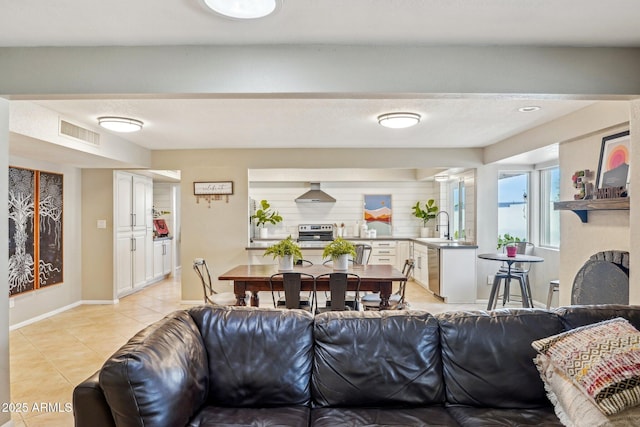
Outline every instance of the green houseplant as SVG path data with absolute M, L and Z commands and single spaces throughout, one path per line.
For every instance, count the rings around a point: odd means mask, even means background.
M 356 256 L 355 245 L 349 241 L 342 238 L 338 237 L 326 246 L 325 247 L 322 254 L 323 258 L 331 258 L 333 262 L 334 270 L 344 271 L 348 269 L 349 254 L 352 258 Z
M 428 222 L 432 219 L 435 219 L 439 210 L 439 209 L 434 199 L 429 199 L 425 203 L 424 210 L 420 205 L 419 201 L 412 207 L 413 215 L 421 220 L 423 224 L 420 234 L 421 237 L 428 237 L 429 231 L 427 227 Z
M 272 210 L 271 205 L 265 200 L 261 200 L 260 204 L 260 208 L 250 218 L 256 220 L 256 226 L 260 228 L 260 238 L 267 238 L 268 229 L 264 227 L 266 224 L 270 224 L 275 225 L 283 220 L 282 216 L 279 215 L 278 211 Z
M 515 236 L 511 236 L 509 233 L 505 233 L 505 234 L 501 236 L 501 235 L 498 236 L 497 245 L 497 249 L 500 249 L 512 243 L 524 242 L 526 240 Z
M 290 236 L 268 247 L 265 251 L 263 256 L 272 255 L 274 259 L 279 258 L 280 270 L 285 271 L 289 271 L 293 270 L 293 266 L 294 260 L 302 259 L 302 253 L 298 244 L 293 240 L 291 236 Z

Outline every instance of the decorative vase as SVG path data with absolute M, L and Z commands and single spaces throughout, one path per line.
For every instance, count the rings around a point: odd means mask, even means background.
M 293 263 L 294 259 L 293 255 L 285 255 L 281 257 L 279 257 L 279 271 L 292 271 L 293 269 Z
M 347 254 L 343 254 L 333 259 L 333 270 L 338 271 L 346 271 L 348 270 L 349 260 L 349 255 Z
M 517 253 L 517 246 L 507 246 L 506 248 L 507 256 L 510 257 L 515 257 Z
M 420 230 L 420 237 L 425 238 L 431 237 L 431 231 L 432 231 L 431 227 L 421 227 Z
M 268 237 L 268 229 L 264 227 L 263 227 L 259 229 L 259 235 L 261 239 L 267 239 Z

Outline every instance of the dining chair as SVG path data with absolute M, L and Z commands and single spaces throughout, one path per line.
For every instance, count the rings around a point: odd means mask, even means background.
M 390 309 L 396 309 L 398 310 L 407 308 L 409 304 L 406 301 L 405 297 L 406 285 L 413 272 L 415 264 L 413 259 L 406 259 L 402 269 L 403 274 L 407 280 L 399 282 L 399 287 L 398 291 L 392 294 L 389 299 L 389 303 Z M 364 310 L 379 310 L 381 301 L 379 292 L 374 292 L 362 296 L 360 303 Z
M 193 262 L 193 268 L 200 279 L 203 288 L 204 296 L 204 303 L 207 304 L 207 303 L 215 305 L 224 306 L 235 305 L 237 300 L 236 295 L 232 292 L 216 292 L 213 288 L 210 272 L 206 262 L 203 258 L 196 258 Z
M 314 296 L 316 307 L 314 312 L 319 313 L 329 311 L 333 311 L 358 310 L 359 291 L 361 280 L 360 276 L 352 273 L 333 272 L 331 273 L 326 273 L 316 276 L 314 284 Z M 329 287 L 330 299 L 324 307 L 318 307 L 317 288 L 318 282 L 324 279 L 329 279 Z M 356 281 L 355 294 L 355 303 L 353 307 L 347 305 L 347 293 L 348 283 L 350 279 Z
M 314 276 L 310 274 L 298 272 L 281 272 L 270 275 L 269 282 L 273 303 L 275 308 L 302 309 L 312 311 L 313 307 L 313 291 L 311 298 L 301 295 L 302 278 L 315 280 Z M 274 285 L 276 281 L 281 282 L 284 291 L 284 295 L 276 300 L 276 294 L 277 292 Z
M 355 247 L 356 256 L 353 261 L 354 264 L 363 265 L 368 264 L 371 256 L 372 250 L 372 246 L 367 244 L 359 243 L 354 245 Z

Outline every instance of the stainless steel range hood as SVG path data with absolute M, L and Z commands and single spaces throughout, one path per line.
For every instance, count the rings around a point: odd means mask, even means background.
M 336 199 L 324 192 L 320 188 L 320 183 L 310 183 L 311 189 L 297 198 L 296 197 L 295 202 L 300 203 L 335 203 Z

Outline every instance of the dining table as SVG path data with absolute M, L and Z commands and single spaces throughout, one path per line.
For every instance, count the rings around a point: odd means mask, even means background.
M 507 274 L 506 278 L 507 282 L 507 292 L 508 290 L 508 284 L 511 279 L 517 278 L 512 271 L 512 267 L 514 263 L 534 263 L 543 262 L 544 258 L 532 255 L 524 254 L 517 254 L 513 256 L 510 256 L 505 253 L 485 253 L 478 255 L 478 258 L 488 260 L 505 262 L 507 265 Z M 497 296 L 497 291 L 500 279 L 498 275 L 496 275 L 493 283 L 487 308 L 487 310 L 491 310 L 493 305 L 494 300 Z M 528 286 L 527 286 L 523 296 L 523 307 L 532 307 L 532 299 L 531 292 Z
M 251 292 L 250 305 L 255 307 L 259 306 L 259 291 L 271 291 L 270 278 L 273 274 L 286 272 L 278 269 L 278 264 L 261 264 L 257 265 L 238 265 L 223 274 L 219 275 L 218 280 L 232 280 L 236 297 L 236 305 L 246 306 L 246 293 Z M 389 309 L 389 299 L 392 292 L 393 282 L 406 281 L 407 279 L 398 269 L 391 265 L 381 264 L 373 264 L 359 265 L 349 265 L 348 270 L 335 272 L 351 273 L 360 277 L 360 291 L 380 292 L 380 310 Z M 323 274 L 334 272 L 332 265 L 315 264 L 311 265 L 295 265 L 292 271 L 309 274 L 315 278 Z M 317 291 L 329 291 L 329 280 L 325 278 L 321 280 L 307 279 L 303 277 L 301 291 L 313 291 L 315 281 Z M 357 284 L 357 278 L 348 278 L 348 290 L 355 291 Z M 282 282 L 274 282 L 274 291 L 283 291 Z

